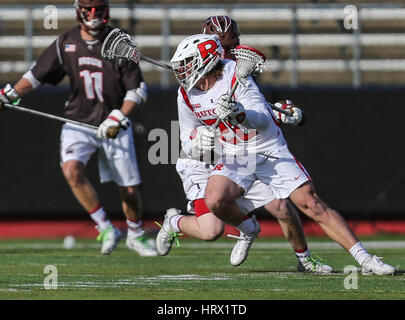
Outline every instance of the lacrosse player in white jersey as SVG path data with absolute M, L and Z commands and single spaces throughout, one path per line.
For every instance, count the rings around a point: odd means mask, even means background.
M 395 268 L 381 261 L 376 255 L 370 255 L 339 213 L 331 208 L 318 197 L 308 173 L 302 165 L 290 152 L 278 123 L 263 96 L 251 77 L 244 78 L 244 84 L 237 87 L 232 100 L 227 99 L 234 81 L 240 81 L 235 77 L 236 63 L 230 60 L 221 60 L 222 47 L 217 36 L 212 35 L 199 34 L 187 38 L 180 42 L 171 61 L 174 73 L 181 86 L 178 97 L 178 107 L 181 141 L 184 152 L 192 158 L 204 157 L 214 149 L 217 141 L 222 145 L 222 154 L 210 175 L 205 192 L 205 202 L 209 210 L 221 220 L 237 228 L 241 233 L 231 253 L 231 263 L 238 266 L 246 259 L 250 246 L 260 231 L 260 224 L 253 218 L 248 217 L 237 204 L 237 199 L 248 194 L 255 181 L 259 180 L 270 187 L 277 198 L 282 199 L 289 198 L 303 213 L 318 222 L 328 236 L 350 252 L 361 266 L 364 274 L 386 275 L 395 273 Z M 216 126 L 218 118 L 221 135 L 217 138 L 218 131 Z
M 180 233 L 184 233 L 205 241 L 214 241 L 222 235 L 224 230 L 224 222 L 218 218 L 206 207 L 204 199 L 207 180 L 213 168 L 213 165 L 194 159 L 190 159 L 183 152 L 181 157 L 177 160 L 176 169 L 182 181 L 188 204 L 188 211 L 192 215 L 183 215 L 180 210 L 172 208 L 167 211 L 163 225 L 157 236 L 157 248 L 160 255 L 168 254 L 173 243 Z M 255 181 L 247 196 L 238 198 L 237 201 L 242 210 L 247 213 L 262 206 L 277 219 L 285 236 L 289 241 L 296 255 L 298 261 L 297 270 L 316 273 L 331 273 L 333 268 L 319 261 L 316 257 L 311 256 L 298 213 L 287 199 L 276 199 L 271 189 L 260 181 Z M 239 38 L 240 34 L 237 23 L 228 16 L 213 16 L 206 20 L 203 27 L 203 33 L 210 34 L 217 34 L 224 49 L 222 56 L 231 59 L 235 58 L 230 51 L 240 44 Z M 303 115 L 300 109 L 287 100 L 275 104 L 281 108 L 291 110 L 291 117 L 277 111 L 276 117 L 280 122 L 295 125 L 302 125 Z M 263 199 L 263 194 L 267 195 L 267 199 Z

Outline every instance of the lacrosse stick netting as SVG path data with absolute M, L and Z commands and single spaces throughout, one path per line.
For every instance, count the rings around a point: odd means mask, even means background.
M 164 63 L 142 55 L 139 50 L 136 46 L 133 40 L 128 33 L 121 29 L 115 27 L 107 36 L 103 43 L 101 53 L 104 59 L 111 61 L 115 59 L 122 59 L 132 61 L 139 64 L 139 60 L 143 60 L 167 70 L 172 71 L 172 67 Z
M 235 73 L 237 80 L 240 83 L 245 84 L 247 78 L 252 75 L 258 73 L 262 73 L 266 67 L 265 63 L 266 57 L 263 53 L 258 50 L 254 48 L 242 45 L 240 45 L 231 51 L 235 56 L 236 60 L 236 64 Z
M 133 62 L 138 63 L 140 58 L 140 54 L 129 34 L 119 28 L 115 28 L 108 34 L 103 43 L 101 51 L 102 56 L 107 60 L 112 60 L 120 58 L 133 61 Z
M 258 50 L 254 48 L 242 45 L 238 45 L 232 52 L 236 56 L 236 61 L 235 74 L 236 80 L 233 85 L 227 99 L 228 102 L 230 102 L 235 91 L 239 83 L 245 84 L 247 78 L 255 73 L 260 73 L 264 71 L 265 67 L 266 56 Z M 222 120 L 218 118 L 214 126 L 217 127 Z M 225 120 L 223 122 L 228 129 L 230 129 Z M 235 136 L 240 140 L 238 135 Z M 232 113 L 231 109 L 229 113 Z

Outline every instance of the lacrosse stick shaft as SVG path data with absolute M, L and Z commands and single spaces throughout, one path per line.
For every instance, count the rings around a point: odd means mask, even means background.
M 238 81 L 235 81 L 231 89 L 231 91 L 228 96 L 227 101 L 230 102 L 232 98 L 232 97 L 236 90 L 239 83 Z M 218 118 L 217 119 L 214 125 L 214 128 L 217 128 L 222 119 Z M 224 120 L 224 125 L 230 130 L 231 130 Z
M 270 103 L 268 103 L 269 105 L 272 109 L 284 114 L 288 116 L 292 116 L 292 113 L 288 110 L 282 109 Z
M 231 92 L 229 93 L 227 101 L 231 101 L 232 97 L 236 90 L 239 83 L 238 81 L 235 81 L 231 89 Z M 222 122 L 229 131 L 231 132 L 233 131 L 232 128 L 230 128 L 226 121 L 222 121 Z M 220 125 L 219 124 L 221 121 L 218 117 L 215 124 L 214 123 L 214 128 L 216 128 Z M 236 139 L 240 142 L 244 142 L 242 138 L 237 134 L 235 134 Z
M 164 63 L 153 59 L 146 56 L 143 56 L 141 53 L 140 55 L 140 59 L 155 65 L 163 68 L 167 70 L 168 70 L 172 71 L 172 67 Z
M 91 129 L 96 130 L 99 128 L 97 127 L 89 124 L 83 123 L 76 121 L 53 115 L 34 110 L 25 108 L 18 106 L 10 104 L 4 104 L 5 107 L 20 111 L 29 113 L 48 118 L 68 123 L 74 124 Z

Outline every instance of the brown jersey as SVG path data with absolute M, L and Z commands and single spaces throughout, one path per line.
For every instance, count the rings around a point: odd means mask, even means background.
M 143 79 L 141 71 L 138 64 L 126 61 L 118 61 L 112 62 L 104 60 L 101 55 L 101 49 L 104 38 L 93 44 L 86 43 L 80 36 L 80 26 L 76 26 L 60 36 L 42 53 L 31 70 L 34 77 L 40 82 L 56 85 L 67 75 L 70 81 L 70 90 L 69 99 L 65 107 L 65 116 L 70 119 L 98 126 L 107 116 L 112 109 L 120 109 L 127 91 L 138 88 Z

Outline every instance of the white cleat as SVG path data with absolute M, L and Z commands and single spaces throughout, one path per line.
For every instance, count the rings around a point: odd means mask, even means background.
M 126 245 L 129 249 L 134 251 L 138 253 L 140 256 L 147 257 L 157 256 L 158 254 L 156 250 L 152 244 L 154 242 L 150 239 L 145 238 L 142 234 L 141 236 L 127 236 Z
M 170 219 L 175 216 L 180 214 L 181 210 L 174 208 L 169 208 L 166 212 L 163 223 L 160 230 L 157 235 L 156 240 L 156 245 L 157 251 L 159 255 L 163 256 L 168 254 L 172 246 L 174 240 L 182 234 L 174 231 L 170 223 Z
M 255 231 L 251 234 L 245 234 L 241 231 L 239 237 L 232 235 L 227 236 L 238 239 L 231 253 L 230 262 L 234 266 L 238 266 L 242 264 L 246 260 L 248 253 L 253 241 L 261 231 L 259 223 L 256 220 L 255 216 L 252 216 L 252 219 L 256 226 Z
M 97 241 L 101 241 L 102 244 L 101 251 L 102 254 L 107 255 L 111 253 L 117 246 L 122 237 L 122 235 L 120 231 L 112 225 L 110 225 L 105 228 L 101 231 L 96 225 L 96 229 L 100 232 L 97 238 Z
M 367 275 L 392 275 L 394 274 L 396 270 L 394 267 L 383 262 L 376 256 L 370 254 L 369 258 L 366 259 L 362 265 L 362 274 Z
M 306 272 L 320 274 L 329 274 L 333 272 L 333 268 L 330 266 L 321 262 L 315 258 L 310 255 L 309 257 L 306 257 L 304 261 L 298 260 L 298 264 L 297 268 L 298 272 Z

